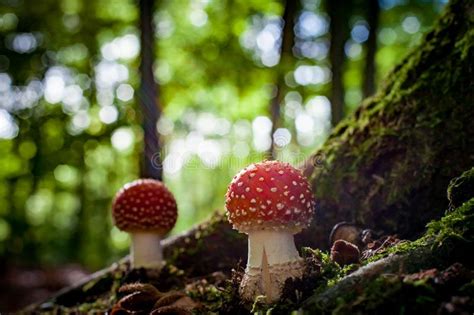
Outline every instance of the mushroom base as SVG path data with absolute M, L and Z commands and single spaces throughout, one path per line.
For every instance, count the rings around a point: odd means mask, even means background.
M 265 295 L 267 303 L 273 303 L 279 300 L 283 290 L 286 280 L 290 278 L 302 278 L 305 268 L 305 264 L 304 259 L 300 258 L 299 259 L 279 264 L 268 266 L 268 275 L 263 268 L 259 268 L 253 267 L 247 268 L 239 289 L 239 292 L 242 299 L 248 301 L 253 301 L 256 296 Z M 264 277 L 269 277 L 269 284 L 270 288 L 266 287 Z M 268 290 L 272 290 L 269 294 Z

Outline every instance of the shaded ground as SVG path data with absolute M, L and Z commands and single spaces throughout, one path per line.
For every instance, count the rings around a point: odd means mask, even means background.
M 10 266 L 3 268 L 0 274 L 0 312 L 13 312 L 33 303 L 37 303 L 52 295 L 60 289 L 71 285 L 88 275 L 87 271 L 77 265 L 65 265 L 65 266 L 42 268 L 32 268 L 17 266 Z

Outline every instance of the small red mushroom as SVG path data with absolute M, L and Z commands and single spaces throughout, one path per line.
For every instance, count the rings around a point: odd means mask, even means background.
M 160 268 L 163 263 L 163 259 L 161 243 L 161 238 L 166 234 L 174 227 L 177 217 L 177 207 L 176 202 L 171 192 L 159 181 L 151 179 L 140 179 L 127 184 L 116 194 L 112 208 L 112 213 L 115 224 L 120 230 L 127 232 L 131 235 L 132 242 L 131 251 L 131 263 L 133 268 Z
M 259 295 L 265 295 L 268 303 L 277 301 L 280 297 L 286 278 L 301 278 L 305 265 L 295 246 L 293 236 L 309 225 L 314 214 L 315 202 L 308 182 L 301 172 L 287 163 L 276 161 L 265 161 L 248 166 L 236 175 L 229 186 L 226 196 L 226 207 L 229 220 L 233 227 L 243 233 L 248 234 L 248 260 L 246 270 L 240 288 L 240 293 L 243 299 L 252 300 Z

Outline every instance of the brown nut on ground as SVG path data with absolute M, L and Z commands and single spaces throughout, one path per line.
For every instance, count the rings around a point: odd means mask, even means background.
M 360 239 L 360 235 L 361 229 L 353 223 L 343 221 L 336 224 L 332 229 L 329 239 L 329 245 L 331 246 L 338 240 L 344 240 L 348 242 L 352 243 L 359 246 Z
M 331 249 L 331 254 L 330 256 L 331 260 L 337 263 L 341 266 L 345 266 L 346 265 L 359 263 L 360 259 L 360 252 L 358 248 L 353 244 L 344 240 L 337 240 L 334 244 Z

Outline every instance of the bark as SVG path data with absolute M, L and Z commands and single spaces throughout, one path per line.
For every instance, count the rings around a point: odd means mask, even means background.
M 377 48 L 377 34 L 379 21 L 380 9 L 379 5 L 378 0 L 368 0 L 367 17 L 367 21 L 369 28 L 369 36 L 367 40 L 366 47 L 367 51 L 365 60 L 364 75 L 363 90 L 363 94 L 364 98 L 368 97 L 374 94 L 376 86 L 375 83 L 376 71 L 375 56 Z
M 446 188 L 452 178 L 474 165 L 474 105 L 474 90 L 472 81 L 474 53 L 474 3 L 467 0 L 455 0 L 448 7 L 432 31 L 427 34 L 422 43 L 399 64 L 388 77 L 382 89 L 372 98 L 367 100 L 355 114 L 340 123 L 327 142 L 302 168 L 312 183 L 318 204 L 313 225 L 296 237 L 297 247 L 327 248 L 329 233 L 333 225 L 341 221 L 351 221 L 374 230 L 395 233 L 404 238 L 414 239 L 422 233 L 427 222 L 440 217 L 448 207 Z M 211 220 L 182 235 L 165 240 L 165 259 L 181 270 L 186 277 L 201 277 L 217 271 L 227 272 L 246 259 L 246 237 L 232 230 L 225 217 L 216 216 Z M 53 301 L 59 301 L 66 296 L 75 296 L 70 292 L 86 292 L 85 288 L 97 290 L 104 282 L 110 291 L 118 271 L 126 269 L 125 261 L 106 273 L 74 288 L 65 291 Z M 83 299 L 76 299 L 75 303 L 82 303 Z M 451 196 L 461 195 L 451 192 Z
M 352 6 L 352 1 L 341 1 L 327 0 L 327 10 L 330 20 L 329 30 L 330 34 L 330 39 L 329 60 L 331 67 L 332 75 L 332 79 L 330 97 L 332 108 L 332 122 L 335 127 L 344 116 L 344 98 L 345 92 L 343 80 L 344 68 L 345 60 L 346 60 L 344 48 L 346 42 L 349 36 L 349 27 L 348 22 Z

